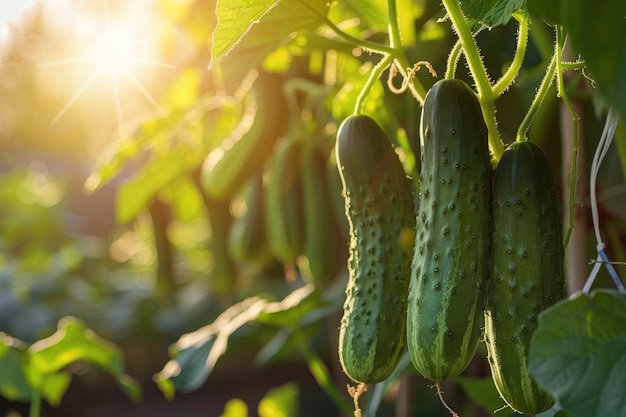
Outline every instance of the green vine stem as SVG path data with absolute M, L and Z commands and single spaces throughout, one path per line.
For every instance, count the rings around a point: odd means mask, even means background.
M 394 60 L 394 56 L 390 54 L 384 56 L 374 67 L 371 71 L 367 80 L 360 92 L 356 100 L 355 107 L 355 114 L 361 114 L 363 111 L 363 109 L 367 96 L 374 85 L 384 71 Z
M 396 0 L 387 0 L 388 20 L 388 26 L 390 46 L 395 50 L 401 47 L 401 38 L 398 21 L 396 4 Z
M 394 56 L 398 69 L 403 77 L 409 77 L 409 68 L 410 66 L 404 54 L 401 50 L 402 46 L 397 14 L 396 0 L 387 0 L 388 18 L 388 23 L 389 39 L 390 45 L 396 52 Z M 416 99 L 422 106 L 426 92 L 422 85 L 416 79 L 412 77 L 408 85 L 415 99 Z
M 373 68 L 367 81 L 361 91 L 356 101 L 355 108 L 355 113 L 362 113 L 364 102 L 372 87 L 386 69 L 395 61 L 399 71 L 403 77 L 407 77 L 409 72 L 409 64 L 401 48 L 401 39 L 397 17 L 397 12 L 394 0 L 388 0 L 388 6 L 389 16 L 388 25 L 390 45 L 386 45 L 361 39 L 353 36 L 345 32 L 326 17 L 324 17 L 325 24 L 336 34 L 345 40 L 366 51 L 383 55 L 382 59 Z M 426 91 L 419 81 L 413 78 L 408 84 L 410 90 L 415 99 L 422 105 Z
M 497 162 L 504 151 L 504 146 L 498 131 L 495 113 L 495 99 L 498 97 L 494 93 L 492 86 L 477 45 L 464 15 L 459 4 L 458 0 L 442 0 L 443 5 L 447 11 L 453 26 L 458 36 L 472 76 L 475 82 L 483 114 L 484 119 L 488 129 L 489 144 L 491 149 L 493 161 Z
M 516 141 L 522 141 L 526 140 L 526 136 L 530 125 L 547 94 L 555 75 L 555 71 L 557 67 L 557 55 L 555 52 L 547 67 L 546 72 L 528 111 L 521 122 L 516 135 Z
M 505 91 L 508 89 L 515 79 L 519 72 L 524 58 L 528 40 L 529 26 L 529 18 L 527 14 L 522 12 L 514 14 L 514 16 L 519 23 L 517 43 L 516 49 L 513 60 L 507 70 L 494 86 L 493 89 L 493 93 L 497 98 Z
M 306 359 L 309 370 L 319 386 L 325 391 L 328 396 L 335 404 L 339 408 L 347 415 L 351 414 L 352 410 L 352 406 L 341 394 L 333 382 L 328 369 L 322 359 L 309 348 L 307 341 L 305 341 L 299 328 L 291 328 L 292 332 L 299 343 L 302 352 Z
M 460 7 L 458 0 L 441 0 L 446 9 L 461 43 L 470 71 L 475 82 L 479 97 L 482 100 L 492 100 L 492 90 L 489 78 L 477 45 L 464 15 Z
M 33 389 L 31 393 L 30 403 L 29 416 L 30 417 L 40 417 L 41 415 L 41 395 L 38 389 Z
M 557 41 L 555 46 L 557 82 L 559 96 L 566 107 L 571 117 L 573 135 L 572 142 L 572 152 L 571 173 L 569 195 L 569 203 L 570 213 L 567 230 L 564 239 L 563 245 L 567 248 L 574 226 L 574 215 L 576 203 L 575 196 L 579 146 L 579 118 L 571 102 L 568 97 L 563 76 L 564 69 L 562 66 L 562 54 L 566 39 L 565 30 L 561 27 L 557 27 L 556 36 Z
M 340 28 L 329 19 L 326 17 L 324 17 L 324 23 L 336 34 L 345 40 L 355 45 L 368 52 L 380 54 L 385 55 L 396 55 L 396 50 L 390 46 L 379 43 L 373 42 L 358 38 L 347 33 Z
M 445 79 L 451 79 L 455 77 L 458 61 L 460 57 L 462 50 L 462 45 L 459 39 L 452 48 L 447 60 Z

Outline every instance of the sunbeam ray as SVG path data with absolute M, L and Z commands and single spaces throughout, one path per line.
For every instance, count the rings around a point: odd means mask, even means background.
M 161 116 L 165 116 L 166 114 L 162 107 L 158 103 L 152 96 L 144 87 L 138 79 L 131 73 L 126 73 L 127 76 L 139 90 L 144 96 L 155 108 Z
M 123 120 L 122 116 L 121 101 L 120 97 L 119 88 L 118 77 L 113 77 L 114 91 L 114 97 L 116 113 L 117 129 L 118 134 L 121 138 L 121 133 L 120 128 L 122 125 L 122 120 Z
M 146 58 L 142 58 L 138 57 L 134 59 L 135 62 L 140 63 L 148 64 L 154 66 L 171 69 L 176 69 L 175 65 L 159 61 Z
M 91 57 L 84 56 L 86 57 L 78 57 L 60 60 L 54 61 L 50 61 L 38 64 L 39 67 L 49 67 L 65 65 L 69 64 L 87 62 L 92 61 Z
M 54 118 L 51 125 L 55 125 L 59 121 L 94 82 L 98 76 L 105 76 L 110 77 L 113 87 L 112 91 L 115 108 L 115 119 L 119 130 L 123 124 L 124 115 L 122 106 L 123 94 L 121 81 L 123 77 L 127 78 L 147 101 L 152 106 L 164 117 L 166 112 L 144 85 L 140 79 L 132 72 L 131 64 L 141 64 L 162 68 L 175 69 L 176 66 L 147 57 L 135 56 L 135 49 L 139 41 L 135 36 L 132 26 L 128 26 L 128 34 L 124 25 L 118 26 L 112 20 L 109 0 L 102 0 L 104 5 L 101 16 L 103 26 L 95 25 L 87 20 L 66 1 L 60 1 L 69 13 L 71 18 L 76 20 L 77 28 L 92 39 L 93 51 L 87 51 L 85 56 L 83 56 L 40 63 L 39 67 L 46 68 L 89 62 L 94 64 L 94 71 L 73 95 Z
M 90 77 L 87 81 L 85 81 L 77 91 L 70 99 L 53 120 L 51 124 L 53 127 L 60 119 L 78 99 L 94 81 L 99 75 L 99 71 L 95 71 Z

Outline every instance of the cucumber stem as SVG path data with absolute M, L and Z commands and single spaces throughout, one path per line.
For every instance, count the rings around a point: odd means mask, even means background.
M 554 78 L 556 68 L 557 56 L 555 52 L 547 67 L 546 72 L 528 111 L 524 117 L 518 129 L 516 136 L 516 141 L 520 142 L 526 140 L 527 132 L 538 110 L 541 106 L 546 96 Z
M 40 417 L 41 415 L 41 395 L 38 389 L 33 389 L 31 393 L 29 415 L 29 417 Z
M 494 162 L 498 161 L 504 150 L 504 146 L 497 128 L 497 122 L 495 114 L 495 100 L 497 96 L 492 88 L 490 80 L 482 59 L 477 45 L 464 15 L 459 4 L 458 0 L 442 0 L 443 5 L 447 11 L 453 26 L 459 38 L 472 76 L 476 85 L 477 91 L 483 114 L 484 119 L 488 129 L 488 134 L 489 144 Z
M 475 82 L 479 97 L 482 99 L 490 100 L 492 95 L 492 90 L 489 78 L 481 57 L 478 47 L 475 41 L 465 17 L 457 0 L 441 0 L 452 22 L 454 28 L 457 33 L 467 60 L 470 71 Z
M 509 88 L 519 73 L 525 54 L 526 48 L 527 48 L 529 28 L 529 16 L 525 13 L 518 13 L 513 16 L 519 21 L 517 45 L 513 60 L 507 70 L 494 86 L 493 89 L 493 94 L 498 97 Z
M 387 0 L 388 18 L 388 26 L 390 46 L 395 50 L 399 50 L 401 47 L 401 38 L 398 21 L 396 4 L 395 0 Z
M 362 114 L 365 101 L 369 92 L 380 77 L 383 72 L 394 60 L 393 55 L 389 54 L 383 57 L 374 67 L 371 71 L 369 76 L 366 82 L 360 92 L 356 100 L 355 107 L 355 114 Z
M 563 245 L 567 248 L 574 226 L 574 212 L 576 204 L 576 200 L 575 196 L 579 146 L 579 118 L 567 94 L 566 88 L 563 75 L 564 70 L 562 67 L 562 56 L 563 50 L 566 40 L 566 35 L 563 27 L 557 27 L 556 36 L 556 42 L 555 46 L 557 82 L 558 88 L 558 94 L 566 107 L 571 117 L 572 129 L 572 151 L 571 174 L 569 196 L 569 200 L 570 216 L 568 222 L 568 227 L 564 239 Z
M 459 59 L 462 51 L 461 41 L 457 40 L 450 53 L 447 60 L 446 70 L 445 77 L 446 79 L 450 79 L 454 78 Z

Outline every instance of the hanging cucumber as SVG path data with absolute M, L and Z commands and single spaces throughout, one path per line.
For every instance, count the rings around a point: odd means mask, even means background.
M 336 148 L 337 163 L 343 184 L 346 212 L 350 226 L 349 259 L 348 263 L 349 273 L 339 339 L 339 354 L 342 367 L 350 378 L 361 383 L 372 384 L 386 379 L 396 367 L 406 342 L 406 302 L 415 229 L 415 217 L 412 191 L 400 161 L 385 133 L 373 119 L 363 114 L 347 118 L 341 125 L 337 135 Z
M 304 235 L 302 199 L 300 183 L 301 169 L 301 154 L 304 143 L 288 136 L 280 139 L 275 148 L 266 170 L 264 181 L 264 192 L 266 227 L 270 249 L 273 255 L 288 268 L 292 268 L 295 264 L 298 256 L 302 254 L 304 242 Z
M 488 356 L 494 382 L 501 396 L 512 409 L 521 413 L 534 415 L 550 408 L 555 403 L 551 395 L 541 389 L 529 375 L 527 369 L 530 340 L 537 326 L 537 317 L 540 312 L 564 297 L 565 286 L 563 266 L 562 221 L 556 186 L 549 159 L 538 146 L 530 142 L 516 142 L 506 149 L 496 170 L 492 208 L 491 274 L 487 286 L 485 316 L 485 338 L 488 350 Z
M 234 261 L 243 266 L 252 273 L 260 271 L 272 261 L 272 257 L 268 245 L 268 241 L 265 226 L 265 217 L 263 195 L 263 173 L 258 171 L 244 186 L 243 194 L 242 198 L 245 199 L 246 210 L 244 215 L 235 218 L 228 232 L 228 249 L 230 254 Z
M 483 285 L 488 273 L 489 237 L 489 212 L 491 184 L 491 169 L 487 140 L 487 131 L 476 94 L 463 82 L 455 79 L 444 79 L 436 83 L 426 95 L 421 116 L 420 139 L 421 161 L 420 177 L 421 187 L 417 220 L 417 229 L 408 304 L 407 333 L 408 346 L 411 359 L 418 372 L 425 377 L 438 383 L 458 375 L 466 368 L 475 354 L 483 322 Z
M 304 276 L 321 286 L 330 282 L 333 276 L 337 251 L 336 248 L 335 227 L 333 208 L 329 199 L 329 193 L 326 175 L 326 162 L 315 144 L 309 143 L 303 153 L 301 180 L 303 210 L 304 218 L 304 238 L 303 257 L 300 257 L 298 263 Z
M 287 110 L 285 98 L 279 93 L 282 79 L 275 75 L 262 73 L 255 82 L 254 87 L 257 103 L 257 108 L 253 123 L 249 131 L 232 143 L 228 140 L 210 152 L 203 166 L 201 180 L 204 190 L 211 198 L 223 200 L 231 198 L 249 178 L 262 169 L 276 141 L 284 132 L 286 128 L 285 114 Z

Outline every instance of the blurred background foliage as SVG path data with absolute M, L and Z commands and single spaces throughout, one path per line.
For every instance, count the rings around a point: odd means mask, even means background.
M 255 26 L 242 44 L 209 70 L 211 38 L 216 24 L 214 0 L 69 1 L 32 4 L 11 26 L 0 45 L 0 331 L 30 344 L 53 333 L 62 316 L 80 317 L 93 331 L 124 348 L 128 370 L 146 388 L 168 360 L 168 347 L 182 335 L 213 322 L 230 306 L 257 295 L 288 315 L 254 316 L 234 330 L 221 368 L 245 378 L 247 367 L 297 363 L 302 367 L 328 366 L 330 375 L 343 382 L 336 358 L 336 334 L 345 277 L 347 231 L 332 150 L 337 125 L 354 110 L 354 103 L 373 65 L 369 57 L 342 39 L 296 21 L 291 31 L 271 37 L 262 25 Z M 254 207 L 250 201 L 255 176 L 262 179 L 277 144 L 289 137 L 315 147 L 322 157 L 329 199 L 318 203 L 332 206 L 332 272 L 299 312 L 275 303 L 312 280 L 302 256 L 291 265 L 267 250 L 253 259 L 243 259 L 228 241 L 230 232 Z M 401 24 L 407 56 L 411 61 L 428 60 L 441 77 L 454 36 L 437 23 L 443 14 L 437 1 L 406 2 Z M 409 94 L 391 95 L 381 79 L 372 90 L 364 107 L 396 140 L 408 173 L 416 173 L 420 106 Z M 522 71 L 514 87 L 496 104 L 503 138 L 512 140 L 551 56 L 553 39 L 545 27 L 534 28 Z M 602 209 L 615 259 L 624 259 L 624 172 L 618 152 L 609 153 L 601 175 Z M 262 134 L 271 138 L 266 153 L 253 151 L 242 176 L 224 191 L 215 191 L 209 168 L 261 119 L 268 119 Z M 366 7 L 358 1 L 337 2 L 329 11 L 329 19 L 354 36 L 386 41 L 385 1 L 369 1 Z M 515 49 L 515 25 L 511 23 L 477 35 L 491 74 L 499 75 Z M 557 172 L 561 171 L 559 109 L 556 99 L 546 102 L 528 134 L 551 154 Z M 584 76 L 569 80 L 584 119 L 585 146 L 593 150 L 601 128 L 595 99 Z M 113 46 L 104 59 L 93 52 L 110 27 L 125 27 L 125 42 Z M 242 404 L 232 400 L 225 409 L 225 415 L 246 415 Z M 83 380 L 98 386 L 102 375 L 90 368 Z M 425 69 L 415 75 L 425 87 L 436 81 Z M 624 152 L 626 132 L 621 125 L 616 142 Z M 231 385 L 222 402 L 237 395 L 237 387 Z M 287 404 L 296 396 L 293 386 L 286 386 Z M 122 68 L 107 68 L 101 64 L 121 60 Z M 450 402 L 465 396 L 451 388 Z M 479 363 L 475 375 L 486 376 Z M 466 410 L 481 416 L 473 405 Z M 433 396 L 434 412 L 441 412 Z M 130 55 L 118 55 L 130 46 Z

